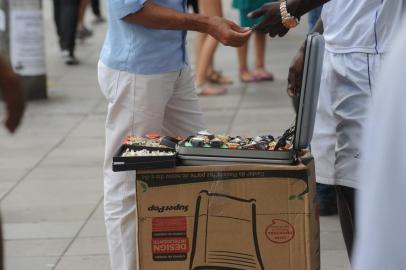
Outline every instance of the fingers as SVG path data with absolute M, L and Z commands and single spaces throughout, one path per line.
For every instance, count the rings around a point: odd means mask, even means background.
M 228 38 L 226 43 L 223 45 L 235 47 L 240 47 L 245 44 L 248 40 L 252 32 L 252 30 L 249 30 L 243 33 L 235 32 L 236 31 L 231 32 L 229 37 Z
M 237 32 L 242 33 L 246 33 L 250 31 L 252 32 L 253 31 L 249 28 L 242 28 L 233 22 L 230 22 L 231 29 Z
M 278 36 L 279 34 L 279 37 L 282 37 L 286 35 L 289 31 L 290 30 L 284 27 L 285 28 L 281 30 L 283 31 L 279 32 Z
M 247 17 L 252 19 L 257 18 L 262 16 L 266 13 L 266 9 L 262 7 L 258 9 L 249 13 L 247 16 Z

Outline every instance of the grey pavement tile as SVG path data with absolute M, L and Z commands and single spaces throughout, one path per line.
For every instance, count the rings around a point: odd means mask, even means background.
M 335 216 L 320 217 L 320 225 L 321 229 L 325 232 L 341 232 L 341 228 L 339 220 L 337 215 L 333 215 Z
M 62 259 L 55 269 L 56 270 L 110 270 L 110 265 L 109 256 L 107 255 L 101 255 L 97 256 L 66 256 L 62 258 Z
M 97 217 L 97 218 L 93 216 L 86 224 L 83 229 L 78 236 L 79 238 L 90 237 L 105 237 L 106 235 L 106 230 L 103 217 Z
M 28 171 L 28 169 L 18 169 L 6 168 L 2 168 L 4 169 L 0 169 L 0 182 L 15 182 L 25 175 Z
M 104 206 L 103 201 L 97 208 L 95 212 L 93 214 L 90 219 L 92 221 L 98 221 L 103 220 L 104 223 Z
M 81 221 L 87 218 L 97 205 L 103 195 L 103 185 L 101 180 L 86 180 L 73 182 L 68 180 L 52 181 L 47 180 L 43 181 L 24 181 L 5 198 L 2 203 L 3 208 L 2 212 L 5 223 L 24 223 L 68 221 Z
M 335 232 L 329 232 L 321 231 L 320 235 L 321 243 L 321 249 L 324 250 L 343 250 L 345 251 L 346 249 L 342 233 L 341 231 Z
M 99 103 L 94 109 L 91 113 L 93 114 L 100 115 L 105 118 L 106 118 L 107 110 L 107 105 L 108 107 L 107 101 L 103 100 L 105 101 Z
M 83 222 L 51 222 L 29 223 L 8 223 L 5 219 L 3 224 L 4 240 L 33 239 L 72 238 L 73 238 L 80 228 Z
M 235 111 L 233 110 L 217 110 L 215 111 L 207 111 L 204 113 L 204 117 L 207 129 L 211 132 L 218 134 L 223 134 L 228 132 L 228 129 L 235 113 Z
M 321 269 L 324 270 L 348 270 L 350 269 L 350 265 L 348 257 L 347 252 L 343 250 L 321 250 Z
M 8 257 L 48 257 L 61 256 L 64 251 L 72 239 L 66 238 L 64 239 L 36 239 L 24 240 L 26 239 L 18 240 L 8 240 L 4 242 L 5 256 Z
M 72 202 L 67 203 L 43 204 L 34 204 L 30 205 L 28 201 L 26 205 L 8 206 L 4 207 L 2 211 L 2 215 L 5 222 L 10 223 L 25 223 L 30 222 L 34 223 L 53 222 L 61 222 L 84 221 L 91 213 L 94 210 L 96 203 L 91 204 L 87 204 L 75 203 L 76 198 L 71 200 Z
M 70 138 L 75 138 L 79 137 L 80 138 L 84 137 L 89 138 L 101 138 L 104 145 L 105 131 L 105 126 L 106 116 L 103 114 L 91 114 L 71 133 Z
M 61 205 L 90 204 L 98 202 L 102 194 L 103 188 L 103 183 L 99 180 L 86 180 L 72 184 L 72 181 L 66 180 L 62 180 L 58 181 L 24 181 L 14 190 L 12 194 L 5 199 L 1 204 L 5 207 L 10 207 L 22 205 L 46 205 L 59 204 Z
M 230 132 L 230 134 L 237 135 L 248 136 L 252 136 L 264 134 L 271 134 L 275 136 L 282 135 L 285 130 L 293 123 L 294 118 L 294 114 L 293 109 L 289 108 L 280 108 L 276 109 L 240 109 L 236 117 Z
M 6 182 L 2 181 L 0 183 L 0 198 L 1 198 L 11 190 L 15 185 L 17 181 L 10 181 Z
M 25 181 L 41 181 L 45 180 L 50 181 L 70 181 L 73 185 L 72 181 L 95 180 L 99 180 L 101 185 L 103 184 L 103 175 L 102 166 L 90 167 L 72 167 L 56 168 L 42 167 L 40 165 L 32 171 L 26 178 Z
M 104 236 L 102 237 L 88 237 L 82 238 L 84 237 L 76 238 L 75 240 L 67 251 L 66 256 L 86 256 L 103 255 L 107 255 L 109 254 L 106 237 Z
M 83 115 L 90 112 L 100 101 L 101 97 L 95 99 L 95 94 L 89 93 L 86 95 L 82 94 L 82 93 L 72 97 L 72 94 L 68 94 L 57 92 L 50 95 L 49 99 L 45 102 L 44 101 L 36 103 L 28 107 L 27 112 L 33 115 L 52 115 L 56 116 L 77 115 Z M 72 106 L 73 103 L 76 106 Z
M 240 88 L 234 87 L 232 90 L 230 89 L 228 94 L 227 94 L 223 96 L 219 96 L 201 97 L 200 99 L 200 103 L 203 110 L 203 111 L 218 110 L 231 110 L 237 107 L 238 107 L 240 99 L 241 99 L 242 91 L 243 91 L 242 87 Z
M 52 270 L 54 266 L 58 259 L 58 257 L 7 257 L 5 261 L 5 270 Z
M 291 107 L 291 100 L 286 93 L 285 84 L 280 81 L 270 83 L 254 84 L 247 86 L 247 90 L 244 96 L 241 106 L 243 108 L 287 108 Z

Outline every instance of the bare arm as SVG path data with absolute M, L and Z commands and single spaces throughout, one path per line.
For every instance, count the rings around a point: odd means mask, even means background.
M 173 30 L 189 30 L 207 33 L 225 45 L 237 47 L 242 46 L 248 39 L 252 31 L 240 27 L 231 21 L 218 17 L 211 17 L 197 14 L 190 14 L 177 11 L 148 1 L 145 4 L 143 8 L 137 12 L 129 15 L 123 18 L 127 22 L 139 24 L 151 28 Z
M 283 25 L 280 10 L 280 2 L 272 2 L 265 5 L 249 14 L 248 16 L 251 18 L 256 18 L 264 15 L 264 18 L 260 24 L 255 27 L 255 30 L 264 32 L 268 33 L 272 37 L 279 36 L 283 36 L 290 30 Z M 297 18 L 300 18 L 304 14 L 313 9 L 329 1 L 330 0 L 287 0 L 287 8 L 288 12 Z
M 298 18 L 310 11 L 330 1 L 331 0 L 288 0 L 287 3 L 287 8 L 290 13 L 294 16 Z

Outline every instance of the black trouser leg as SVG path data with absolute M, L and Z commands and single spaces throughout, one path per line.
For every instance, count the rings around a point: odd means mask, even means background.
M 60 47 L 61 45 L 61 40 L 60 23 L 60 10 L 61 12 L 60 0 L 53 0 L 54 8 L 54 20 L 58 37 L 59 43 Z
M 342 186 L 336 186 L 337 200 L 338 211 L 342 230 L 344 239 L 346 246 L 348 255 L 351 261 L 352 256 L 353 244 L 355 234 L 355 202 L 356 190 L 353 188 Z
M 80 0 L 57 0 L 60 4 L 60 16 L 59 20 L 61 41 L 61 46 L 62 50 L 68 50 L 71 55 L 75 54 L 74 53 L 76 37 L 77 27 L 78 23 L 79 11 Z
M 95 16 L 99 17 L 101 16 L 100 5 L 100 0 L 91 0 L 91 4 L 92 10 Z

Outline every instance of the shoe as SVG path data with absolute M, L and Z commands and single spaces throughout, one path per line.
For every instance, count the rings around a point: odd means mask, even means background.
M 224 95 L 227 93 L 227 89 L 226 88 L 214 86 L 208 83 L 208 82 L 204 82 L 200 84 L 196 84 L 196 90 L 199 96 L 217 96 Z
M 93 32 L 85 27 L 81 30 L 78 30 L 77 33 L 77 38 L 79 39 L 83 39 L 81 40 L 88 38 L 90 38 L 93 34 Z
M 75 66 L 80 64 L 80 61 L 74 56 L 71 55 L 69 56 L 65 59 L 65 64 L 71 66 Z
M 101 24 L 106 22 L 105 18 L 101 16 L 97 16 L 92 22 L 93 25 Z
M 78 65 L 80 63 L 78 59 L 71 53 L 67 50 L 63 50 L 61 53 L 63 59 L 66 65 L 71 65 L 69 66 Z

